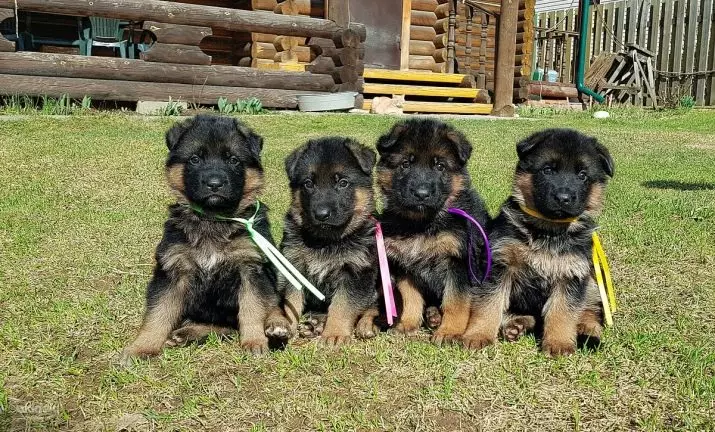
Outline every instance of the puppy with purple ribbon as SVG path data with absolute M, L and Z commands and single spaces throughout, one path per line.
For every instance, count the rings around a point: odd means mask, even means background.
M 380 157 L 377 167 L 378 182 L 384 199 L 384 209 L 381 217 L 391 272 L 395 280 L 399 297 L 397 303 L 399 319 L 394 331 L 409 335 L 415 334 L 421 327 L 426 313 L 429 326 L 436 329 L 431 339 L 436 345 L 459 340 L 467 327 L 472 303 L 487 272 L 486 236 L 479 231 L 489 218 L 483 201 L 472 187 L 466 165 L 472 153 L 472 146 L 463 133 L 443 122 L 430 119 L 410 119 L 395 124 L 390 131 L 378 140 L 377 147 Z

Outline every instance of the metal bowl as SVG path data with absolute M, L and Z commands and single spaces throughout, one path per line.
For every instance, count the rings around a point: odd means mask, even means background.
M 298 102 L 299 110 L 305 112 L 333 111 L 340 110 L 348 110 L 354 108 L 355 102 L 355 98 L 358 93 L 354 92 L 341 92 L 339 93 L 322 93 L 299 95 L 298 98 Z

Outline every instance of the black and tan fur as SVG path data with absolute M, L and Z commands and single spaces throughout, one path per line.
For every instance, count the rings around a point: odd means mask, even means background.
M 384 211 L 381 217 L 383 225 L 390 264 L 400 298 L 399 322 L 395 328 L 399 333 L 414 334 L 420 329 L 424 318 L 425 307 L 429 307 L 428 322 L 438 326 L 431 339 L 438 345 L 458 339 L 467 327 L 471 301 L 479 286 L 470 281 L 468 273 L 468 236 L 472 234 L 465 219 L 447 213 L 449 207 L 461 208 L 484 225 L 489 218 L 481 199 L 472 186 L 466 165 L 471 155 L 472 146 L 463 134 L 445 123 L 429 119 L 412 119 L 395 124 L 389 133 L 379 139 L 377 146 L 380 157 L 377 170 L 378 180 L 384 199 Z M 473 235 L 473 252 L 476 259 L 475 265 L 478 277 L 482 276 L 484 269 L 483 241 Z M 442 316 L 435 310 L 434 306 L 441 308 Z
M 243 224 L 216 219 L 220 217 L 251 217 L 256 209 L 256 200 L 263 184 L 263 172 L 260 160 L 262 139 L 240 121 L 216 116 L 198 116 L 172 127 L 166 134 L 166 143 L 169 149 L 166 165 L 166 179 L 177 201 L 169 207 L 169 217 L 165 224 L 163 237 L 156 250 L 156 266 L 146 294 L 146 310 L 141 328 L 135 340 L 124 349 L 123 360 L 126 364 L 132 357 L 147 357 L 159 354 L 164 346 L 173 346 L 204 339 L 211 331 L 223 336 L 239 330 L 241 347 L 257 355 L 266 351 L 268 341 L 265 333 L 287 337 L 288 323 L 281 314 L 273 270 L 253 243 Z M 270 239 L 266 207 L 261 205 L 255 229 Z
M 290 154 L 285 163 L 292 193 L 292 203 L 285 219 L 284 235 L 281 246 L 283 254 L 327 297 L 323 302 L 308 292 L 295 290 L 283 277 L 279 275 L 279 287 L 285 294 L 285 310 L 294 330 L 305 308 L 308 313 L 328 314 L 322 330 L 318 329 L 322 324 L 315 323 L 316 333 L 321 333 L 321 342 L 328 345 L 340 345 L 350 339 L 358 322 L 357 335 L 364 338 L 376 335 L 372 319 L 377 313 L 376 303 L 377 295 L 376 283 L 378 272 L 374 231 L 375 225 L 372 215 L 375 210 L 372 173 L 376 157 L 374 151 L 349 138 L 329 137 L 310 141 Z
M 535 328 L 543 333 L 542 348 L 547 355 L 554 356 L 570 354 L 576 350 L 578 335 L 598 341 L 602 330 L 602 310 L 598 289 L 594 281 L 592 262 L 592 233 L 596 227 L 595 218 L 601 211 L 607 178 L 613 176 L 613 162 L 607 149 L 594 139 L 572 130 L 552 129 L 534 134 L 517 145 L 518 160 L 511 197 L 504 203 L 490 230 L 490 239 L 494 256 L 494 270 L 492 281 L 475 303 L 468 328 L 463 338 L 465 346 L 478 349 L 495 342 L 501 324 L 505 339 L 514 340 L 526 331 Z M 522 206 L 538 213 L 534 216 L 522 210 Z

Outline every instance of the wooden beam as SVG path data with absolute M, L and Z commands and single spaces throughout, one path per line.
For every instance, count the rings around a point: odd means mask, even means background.
M 334 85 L 334 81 L 329 75 L 261 70 L 246 67 L 224 66 L 219 65 L 209 66 L 149 63 L 139 60 L 104 57 L 92 57 L 72 55 L 29 52 L 0 53 L 0 73 L 10 75 L 26 75 L 52 77 L 77 78 L 150 82 L 159 83 L 177 83 L 182 84 L 258 88 L 268 88 L 311 91 L 330 91 Z M 157 88 L 162 86 L 154 84 Z
M 378 69 L 366 68 L 363 76 L 367 79 L 380 79 L 398 81 L 413 81 L 424 82 L 447 83 L 462 83 L 464 79 L 468 75 L 458 74 L 437 74 L 429 72 L 411 71 L 399 71 L 384 69 Z
M 145 21 L 142 26 L 142 29 L 150 31 L 155 35 L 158 42 L 172 44 L 194 45 L 198 46 L 205 37 L 213 35 L 210 27 L 190 26 L 173 24 L 169 24 L 152 21 Z
M 433 42 L 425 41 L 420 41 L 416 40 L 409 42 L 409 53 L 413 55 L 433 55 L 435 51 L 435 46 Z
M 327 14 L 326 19 L 334 21 L 338 25 L 342 27 L 347 27 L 350 21 L 350 17 L 349 6 L 350 0 L 325 0 L 327 4 L 326 7 Z
M 496 61 L 495 74 L 496 79 L 495 86 L 495 97 L 492 115 L 513 117 L 515 113 L 513 105 L 513 79 L 514 75 L 516 35 L 517 31 L 518 0 L 501 0 L 501 8 L 498 26 L 498 49 Z
M 409 68 L 410 58 L 409 60 L 410 52 L 411 24 L 412 4 L 412 0 L 402 0 L 402 23 L 400 43 L 400 70 L 406 70 Z
M 465 103 L 443 102 L 425 102 L 405 101 L 402 106 L 403 112 L 437 113 L 468 114 L 489 114 L 492 109 L 492 105 L 487 103 Z M 373 101 L 368 99 L 364 101 L 362 108 L 366 110 L 370 110 Z
M 297 97 L 305 92 L 301 91 L 218 86 L 203 86 L 167 83 L 161 85 L 146 82 L 71 78 L 45 77 L 0 74 L 0 94 L 9 95 L 21 94 L 33 96 L 46 96 L 59 97 L 63 95 L 78 99 L 88 95 L 97 100 L 134 101 L 143 100 L 166 101 L 170 99 L 203 104 L 215 104 L 220 97 L 225 97 L 230 100 L 243 99 L 254 97 L 260 99 L 264 107 L 275 108 L 293 109 L 297 107 Z
M 411 9 L 414 10 L 434 12 L 438 5 L 437 0 L 412 0 Z
M 21 0 L 19 10 L 79 16 L 98 16 L 137 21 L 154 21 L 166 23 L 214 27 L 234 31 L 268 33 L 295 36 L 305 36 L 332 37 L 333 33 L 346 27 L 333 21 L 302 16 L 285 16 L 266 11 L 254 11 L 198 5 L 157 0 Z M 352 23 L 350 27 L 357 31 L 363 41 L 367 32 L 363 24 Z M 0 0 L 0 8 L 14 8 L 15 0 Z M 339 4 L 348 2 L 333 0 Z
M 419 86 L 395 84 L 383 84 L 365 83 L 364 88 L 364 93 L 369 94 L 405 95 L 422 96 L 446 97 L 475 98 L 479 93 L 479 89 L 465 88 L 458 88 L 427 86 Z
M 433 41 L 437 34 L 433 27 L 422 26 L 418 26 L 410 25 L 410 31 L 409 35 L 411 40 L 416 40 Z
M 210 65 L 212 60 L 211 56 L 205 54 L 198 46 L 177 44 L 170 44 L 157 42 L 151 45 L 150 49 L 144 52 L 140 53 L 140 58 L 145 61 L 152 62 L 186 64 L 205 65 Z

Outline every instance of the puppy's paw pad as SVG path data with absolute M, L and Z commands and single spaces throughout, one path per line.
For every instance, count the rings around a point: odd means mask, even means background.
M 438 307 L 431 306 L 426 309 L 425 313 L 425 317 L 427 325 L 430 329 L 437 329 L 441 325 L 442 321 L 442 315 Z
M 376 337 L 379 332 L 379 328 L 375 325 L 371 324 L 370 325 L 366 324 L 359 324 L 355 331 L 355 335 L 360 339 L 370 339 Z
M 285 340 L 289 339 L 294 335 L 289 325 L 282 325 L 272 325 L 268 326 L 265 330 L 265 335 L 270 338 Z

